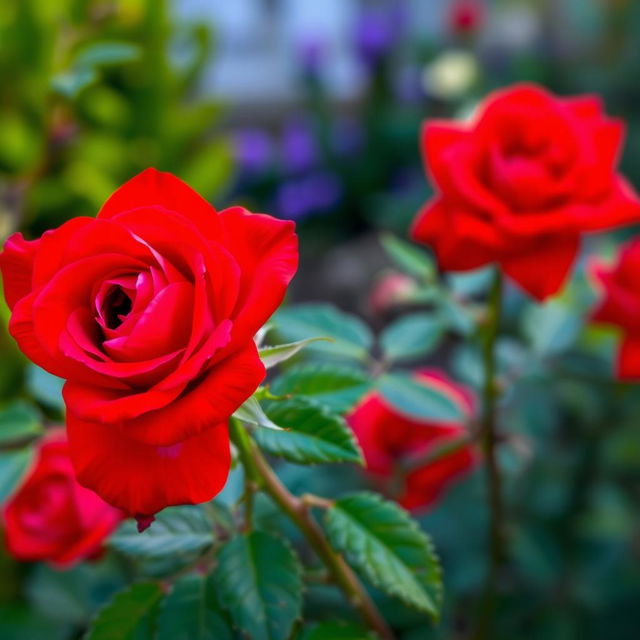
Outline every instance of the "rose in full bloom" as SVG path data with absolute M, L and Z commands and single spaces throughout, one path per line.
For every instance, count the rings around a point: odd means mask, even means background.
M 108 504 L 92 491 L 83 487 L 77 482 L 70 458 L 64 428 L 55 428 L 40 441 L 34 465 L 17 491 L 6 504 L 3 515 L 6 543 L 11 554 L 20 560 L 29 561 L 46 561 L 58 566 L 66 566 L 81 560 L 95 557 L 102 552 L 104 540 L 116 527 L 124 516 L 122 512 Z
M 622 247 L 613 266 L 608 266 L 599 262 L 594 262 L 592 272 L 597 286 L 601 291 L 601 298 L 592 315 L 594 321 L 616 327 L 620 330 L 622 337 L 616 364 L 616 374 L 620 379 L 640 381 L 640 241 L 636 238 Z
M 436 189 L 436 195 L 419 214 L 411 230 L 414 239 L 432 246 L 443 270 L 470 270 L 489 263 L 497 263 L 504 273 L 535 298 L 542 300 L 556 293 L 565 282 L 579 248 L 581 233 L 608 229 L 640 220 L 640 204 L 636 195 L 616 169 L 624 134 L 623 123 L 604 115 L 600 100 L 595 96 L 559 98 L 536 86 L 520 85 L 490 95 L 470 122 L 428 121 L 422 130 L 422 150 L 427 170 Z
M 230 463 L 227 423 L 231 414 L 253 393 L 266 374 L 252 337 L 280 304 L 297 267 L 298 253 L 294 224 L 234 207 L 219 212 L 175 176 L 148 169 L 121 187 L 108 199 L 96 218 L 77 217 L 31 242 L 16 234 L 10 237 L 0 258 L 6 300 L 12 311 L 9 330 L 24 353 L 42 368 L 66 380 L 63 393 L 67 409 L 67 424 L 72 460 L 80 482 L 132 516 L 149 516 L 169 505 L 208 501 L 225 485 Z
M 453 447 L 445 453 L 446 446 L 465 438 L 468 429 L 464 424 L 427 421 L 408 416 L 391 406 L 378 392 L 370 393 L 346 418 L 356 435 L 364 454 L 367 470 L 382 490 L 393 495 L 401 505 L 410 510 L 420 509 L 433 504 L 452 483 L 473 468 L 478 458 L 475 448 L 469 444 Z M 475 402 L 473 394 L 466 388 L 452 381 L 442 372 L 435 370 L 423 370 L 416 373 L 416 379 L 447 394 L 460 409 L 462 415 L 470 417 L 474 414 Z M 417 461 L 436 452 L 443 451 L 434 461 L 421 466 Z M 401 471 L 410 464 L 412 469 L 405 474 Z

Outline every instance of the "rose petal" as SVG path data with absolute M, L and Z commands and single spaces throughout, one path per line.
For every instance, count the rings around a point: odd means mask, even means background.
M 14 233 L 6 242 L 3 251 L 0 255 L 0 271 L 2 272 L 4 293 L 7 304 L 11 310 L 18 301 L 28 295 L 32 289 L 33 264 L 40 245 L 40 240 L 29 241 L 25 240 L 21 233 Z

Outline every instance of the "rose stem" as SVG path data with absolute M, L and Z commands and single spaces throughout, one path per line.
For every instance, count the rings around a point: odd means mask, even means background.
M 482 640 L 493 637 L 492 630 L 495 609 L 498 572 L 504 556 L 503 535 L 503 512 L 501 478 L 496 452 L 496 407 L 498 395 L 498 388 L 496 382 L 496 369 L 495 348 L 499 330 L 502 301 L 502 274 L 497 268 L 489 297 L 488 315 L 482 349 L 484 376 L 483 399 L 483 409 L 480 426 L 480 430 L 488 490 L 489 522 L 489 564 L 476 632 L 476 639 Z
M 361 583 L 342 556 L 332 549 L 321 528 L 311 514 L 309 500 L 303 500 L 291 494 L 281 482 L 240 422 L 232 418 L 230 422 L 230 437 L 237 449 L 242 463 L 248 473 L 258 480 L 259 488 L 268 494 L 282 510 L 299 528 L 354 607 L 358 610 L 364 621 L 384 640 L 395 640 L 392 632 Z

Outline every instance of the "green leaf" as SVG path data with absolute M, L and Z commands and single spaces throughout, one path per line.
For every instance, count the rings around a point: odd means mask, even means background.
M 330 305 L 322 304 L 306 304 L 287 307 L 277 312 L 275 319 L 278 333 L 288 340 L 295 341 L 305 340 L 313 337 L 324 336 L 331 338 L 334 342 L 314 342 L 308 346 L 310 351 L 328 353 L 338 356 L 363 360 L 367 358 L 373 341 L 373 337 L 369 328 L 357 317 L 343 312 Z
M 141 533 L 138 533 L 135 521 L 131 519 L 124 521 L 109 540 L 109 546 L 139 562 L 145 574 L 155 576 L 166 575 L 192 563 L 214 543 L 213 524 L 207 516 L 204 506 L 199 505 L 185 505 L 168 508 L 157 514 L 156 519 L 150 527 Z
M 294 356 L 310 343 L 323 340 L 331 341 L 331 339 L 320 337 L 315 337 L 291 343 L 274 346 L 265 346 L 259 349 L 259 355 L 263 363 L 267 369 L 271 368 L 282 362 L 286 361 Z
M 151 640 L 152 636 L 153 618 L 162 594 L 159 584 L 148 582 L 135 584 L 125 590 L 120 592 L 98 613 L 85 637 L 85 640 Z
M 432 261 L 426 253 L 417 247 L 404 241 L 389 233 L 383 233 L 380 237 L 381 244 L 391 260 L 403 271 L 424 280 L 430 280 L 434 277 L 436 270 Z
M 380 338 L 380 342 L 386 359 L 392 362 L 419 358 L 433 350 L 439 343 L 445 332 L 445 327 L 441 319 L 433 313 L 420 312 L 406 315 L 398 319 L 383 331 Z
M 331 363 L 315 363 L 311 362 L 290 367 L 272 382 L 271 391 L 278 396 L 290 395 L 298 397 L 303 396 L 311 399 L 327 407 L 336 412 L 342 413 L 350 410 L 371 387 L 371 382 L 367 375 L 360 370 Z
M 392 373 L 381 377 L 378 384 L 378 389 L 385 399 L 400 412 L 410 417 L 420 420 L 439 422 L 451 422 L 464 420 L 465 416 L 460 406 L 447 394 L 438 387 L 423 381 L 418 381 L 409 375 L 401 373 Z
M 132 61 L 136 59 L 140 56 L 140 47 L 129 43 L 111 41 L 113 42 L 96 42 L 83 49 L 76 56 L 74 60 L 74 67 L 81 68 L 86 68 L 119 64 Z
M 377 636 L 368 631 L 361 626 L 353 623 L 345 622 L 323 622 L 308 629 L 301 635 L 301 640 L 376 640 Z
M 318 463 L 350 462 L 363 464 L 362 455 L 352 431 L 341 417 L 330 413 L 324 408 L 299 399 L 271 403 L 268 410 L 269 416 L 286 430 L 277 431 L 269 430 L 259 430 L 254 433 L 255 438 L 261 448 L 271 454 L 284 457 L 288 461 L 305 464 Z
M 558 302 L 552 302 L 542 305 L 531 305 L 526 311 L 523 321 L 523 330 L 534 352 L 542 356 L 548 356 L 561 353 L 571 347 L 577 339 L 582 327 L 582 321 L 581 317 L 565 305 Z
M 43 369 L 35 365 L 29 365 L 27 372 L 27 386 L 29 391 L 36 400 L 49 407 L 60 411 L 64 410 L 64 402 L 62 396 L 62 388 L 64 384 L 64 380 L 47 372 Z
M 301 567 L 291 547 L 280 538 L 262 531 L 254 531 L 248 534 L 235 537 L 222 547 L 218 555 L 218 564 L 213 578 L 221 604 L 228 610 L 235 625 L 253 640 L 285 640 L 289 637 L 294 623 L 301 613 L 303 584 Z
M 18 449 L 8 450 L 0 452 L 0 502 L 2 502 L 12 494 L 30 468 L 34 455 L 34 450 L 30 447 L 25 447 Z
M 383 499 L 375 494 L 364 492 L 350 495 L 338 500 L 325 513 L 325 526 L 333 546 L 345 555 L 348 561 L 352 565 L 377 587 L 409 605 L 434 617 L 438 618 L 442 597 L 441 569 L 429 538 L 410 517 L 407 512 L 394 503 Z
M 37 437 L 43 433 L 43 429 L 40 420 L 40 415 L 33 407 L 21 401 L 17 401 L 6 407 L 0 413 L 0 446 L 23 441 Z
M 72 99 L 76 97 L 81 91 L 98 80 L 98 75 L 94 68 L 77 68 L 65 72 L 59 73 L 52 77 L 51 82 L 52 88 L 61 95 L 67 98 Z
M 273 422 L 271 420 L 265 413 L 257 399 L 253 395 L 233 413 L 233 417 L 251 425 L 263 427 L 274 430 L 279 430 L 282 428 Z
M 191 574 L 183 577 L 174 583 L 172 590 L 166 597 L 160 608 L 158 619 L 158 629 L 156 640 L 233 640 L 233 635 L 222 614 L 216 606 L 215 595 L 209 593 L 211 586 L 203 575 Z

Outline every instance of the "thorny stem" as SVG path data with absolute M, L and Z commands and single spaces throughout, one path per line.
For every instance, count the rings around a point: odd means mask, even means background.
M 488 489 L 489 513 L 489 566 L 476 631 L 476 640 L 487 640 L 493 637 L 492 630 L 495 612 L 498 573 L 504 558 L 504 549 L 503 538 L 504 532 L 501 478 L 496 451 L 497 436 L 496 431 L 496 407 L 498 395 L 496 380 L 496 370 L 495 347 L 499 329 L 502 300 L 502 274 L 497 270 L 490 295 L 488 314 L 482 352 L 484 368 L 483 411 L 481 418 L 480 429 Z
M 259 489 L 265 492 L 298 527 L 329 571 L 336 582 L 370 628 L 376 632 L 382 640 L 394 640 L 394 635 L 361 583 L 342 556 L 332 549 L 322 530 L 312 515 L 310 508 L 316 506 L 329 507 L 331 503 L 315 497 L 304 496 L 304 500 L 291 494 L 281 482 L 240 422 L 232 418 L 230 425 L 230 437 L 237 449 L 245 471 L 256 479 Z

